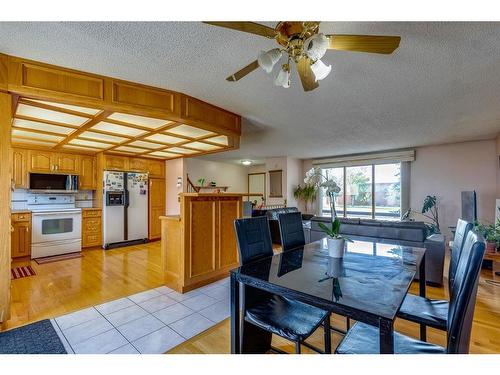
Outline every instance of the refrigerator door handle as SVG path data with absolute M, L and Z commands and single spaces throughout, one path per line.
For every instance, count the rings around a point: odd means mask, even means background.
M 125 203 L 124 201 L 124 205 L 127 209 L 129 206 L 129 192 L 130 191 L 126 190 L 124 192 L 124 197 Z

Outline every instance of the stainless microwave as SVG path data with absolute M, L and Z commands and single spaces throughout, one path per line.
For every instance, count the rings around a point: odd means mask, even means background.
M 30 173 L 29 178 L 29 189 L 33 191 L 60 192 L 74 192 L 78 191 L 78 175 L 54 174 Z

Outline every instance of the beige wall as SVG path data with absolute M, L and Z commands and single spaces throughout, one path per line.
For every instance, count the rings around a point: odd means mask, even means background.
M 205 184 L 208 184 L 212 181 L 216 182 L 217 186 L 229 186 L 227 192 L 242 193 L 246 193 L 248 188 L 248 172 L 247 167 L 230 163 L 216 162 L 193 158 L 185 159 L 186 168 L 185 170 L 193 184 L 198 185 L 197 180 L 201 178 L 205 178 Z
M 176 215 L 180 214 L 180 203 L 178 199 L 178 194 L 186 190 L 185 183 L 186 185 L 185 176 L 185 159 L 179 158 L 181 159 L 166 160 L 166 211 L 167 215 Z M 177 178 L 180 177 L 183 179 L 183 184 L 181 187 L 177 187 Z
M 448 226 L 455 226 L 457 220 L 461 214 L 461 191 L 475 190 L 477 194 L 478 219 L 483 221 L 492 222 L 494 218 L 498 164 L 496 148 L 496 140 L 467 142 L 417 148 L 415 161 L 411 163 L 410 204 L 413 210 L 420 210 L 422 201 L 426 195 L 435 195 L 439 198 L 440 204 L 439 214 L 441 227 L 444 234 L 449 235 Z

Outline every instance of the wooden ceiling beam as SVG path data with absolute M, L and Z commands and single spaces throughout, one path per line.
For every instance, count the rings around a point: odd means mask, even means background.
M 47 124 L 50 125 L 60 126 L 62 127 L 74 129 L 78 129 L 80 126 L 76 125 L 68 124 L 49 120 L 34 118 L 33 117 L 16 114 L 15 113 L 14 118 L 30 121 Z

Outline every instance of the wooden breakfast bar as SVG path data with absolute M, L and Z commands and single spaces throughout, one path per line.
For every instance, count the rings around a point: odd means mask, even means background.
M 238 256 L 236 239 L 233 227 L 234 220 L 241 217 L 243 212 L 243 194 L 231 193 L 180 193 L 180 215 L 166 216 L 161 216 L 161 251 L 165 285 L 179 292 L 183 293 L 228 276 L 230 270 L 238 266 Z

